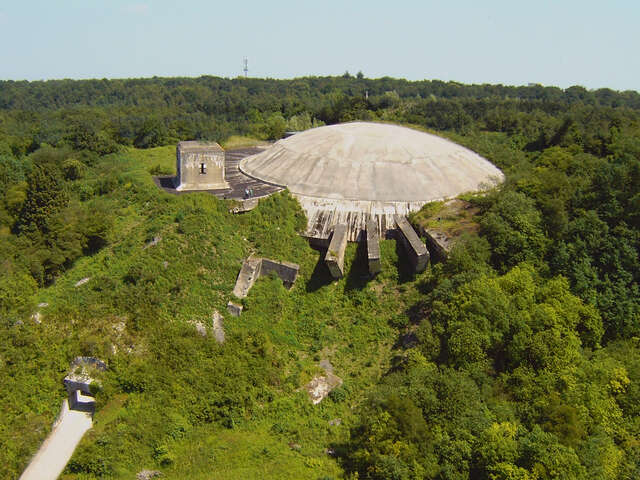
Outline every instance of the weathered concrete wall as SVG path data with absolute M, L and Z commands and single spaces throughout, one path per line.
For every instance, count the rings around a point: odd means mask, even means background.
M 374 275 L 380 272 L 381 268 L 380 255 L 380 248 L 377 224 L 372 220 L 367 221 L 366 233 L 367 249 L 368 267 L 370 275 Z
M 63 382 L 69 395 L 76 391 L 80 391 L 90 395 L 92 395 L 90 385 L 97 382 L 92 376 L 97 372 L 106 370 L 107 366 L 104 362 L 94 357 L 88 357 L 80 356 L 71 361 L 69 374 L 64 378 Z
M 246 297 L 249 291 L 259 277 L 268 275 L 274 272 L 280 277 L 286 288 L 291 288 L 296 280 L 299 269 L 299 265 L 289 262 L 256 257 L 250 257 L 244 261 L 237 278 L 233 293 L 238 298 L 242 298 Z
M 233 291 L 234 296 L 238 298 L 242 298 L 246 297 L 250 289 L 260 275 L 260 272 L 262 259 L 250 257 L 244 261 L 236 281 Z
M 427 247 L 434 261 L 444 261 L 448 256 L 451 247 L 451 243 L 448 238 L 447 235 L 442 232 L 434 230 L 422 229 L 422 233 L 425 238 Z
M 233 292 L 234 296 L 238 298 L 243 298 L 247 296 L 249 291 L 259 277 L 275 273 L 282 281 L 285 287 L 289 289 L 293 286 L 297 277 L 300 267 L 295 263 L 256 257 L 250 257 L 244 261 L 236 281 Z M 229 301 L 227 307 L 228 311 L 235 316 L 239 316 L 243 310 L 243 306 Z
M 260 276 L 270 275 L 273 271 L 280 277 L 285 287 L 290 289 L 293 285 L 296 279 L 300 266 L 294 263 L 283 261 L 277 261 L 265 258 L 262 258 L 260 272 Z
M 180 142 L 176 149 L 176 169 L 177 175 L 175 180 L 176 190 L 180 191 L 187 190 L 212 190 L 229 188 L 228 184 L 225 180 L 225 153 L 217 143 L 184 142 Z
M 337 279 L 344 277 L 344 258 L 347 242 L 348 227 L 347 224 L 337 224 L 334 229 L 325 258 L 325 262 L 330 271 L 332 276 Z
M 429 260 L 429 253 L 425 245 L 420 239 L 415 231 L 406 218 L 407 217 L 397 216 L 395 218 L 398 229 L 398 240 L 401 241 L 405 248 L 410 261 L 415 272 L 421 272 L 425 270 Z

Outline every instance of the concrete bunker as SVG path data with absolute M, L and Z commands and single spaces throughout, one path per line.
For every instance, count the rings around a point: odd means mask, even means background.
M 69 407 L 72 409 L 82 409 L 87 410 L 93 407 L 95 400 L 93 399 L 95 387 L 93 385 L 99 386 L 100 382 L 97 378 L 99 374 L 107 369 L 107 365 L 102 361 L 93 357 L 79 356 L 74 359 L 71 363 L 69 372 L 63 381 L 68 395 Z
M 225 178 L 225 153 L 221 146 L 215 142 L 183 141 L 176 146 L 176 176 L 173 181 L 176 191 L 197 190 L 207 190 L 228 189 L 229 185 Z
M 258 257 L 249 257 L 244 261 L 237 278 L 233 291 L 233 295 L 239 299 L 245 298 L 252 287 L 258 278 L 275 273 L 282 281 L 285 288 L 290 289 L 295 282 L 300 268 L 297 264 L 291 262 L 281 261 Z M 229 301 L 227 305 L 228 311 L 235 316 L 239 316 L 243 309 L 242 305 Z

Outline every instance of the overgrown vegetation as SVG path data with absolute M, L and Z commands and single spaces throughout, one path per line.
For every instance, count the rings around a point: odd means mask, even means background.
M 302 78 L 289 81 L 204 78 L 0 83 L 0 477 L 15 479 L 50 428 L 64 394 L 61 379 L 77 354 L 104 358 L 110 369 L 105 373 L 94 426 L 81 443 L 63 477 L 129 479 L 142 468 L 161 469 L 165 478 L 630 479 L 640 477 L 640 96 L 636 92 L 588 91 L 580 88 L 465 86 L 437 81 L 407 82 L 387 78 Z M 318 253 L 296 234 L 306 222 L 297 202 L 285 192 L 263 201 L 256 210 L 240 216 L 228 214 L 228 203 L 203 193 L 171 196 L 154 187 L 150 174 L 171 174 L 175 162 L 173 142 L 191 137 L 223 141 L 233 135 L 275 139 L 284 131 L 355 119 L 393 121 L 436 130 L 478 152 L 504 170 L 507 182 L 498 190 L 469 200 L 479 226 L 457 244 L 448 260 L 415 277 L 408 275 L 403 255 L 393 241 L 382 241 L 383 271 L 373 281 L 366 278 L 366 264 L 355 244 L 348 246 L 346 278 L 332 284 Z M 301 264 L 301 275 L 290 292 L 275 278 L 260 279 L 244 302 L 245 311 L 239 319 L 225 313 L 242 259 L 252 252 Z M 319 360 L 329 359 L 345 383 L 320 404 L 313 407 L 301 387 L 320 371 Z M 227 342 L 197 334 L 194 321 L 211 326 L 211 314 L 223 312 Z M 440 215 L 433 204 L 415 218 L 454 228 L 456 219 Z M 233 136 L 228 145 L 246 144 L 247 139 Z

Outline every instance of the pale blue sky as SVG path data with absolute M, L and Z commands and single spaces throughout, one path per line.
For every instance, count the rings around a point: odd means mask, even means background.
M 237 1 L 197 0 L 0 0 L 0 79 L 108 78 L 211 75 L 233 77 L 241 74 L 243 56 L 249 57 L 249 76 L 278 78 L 363 72 L 368 77 L 392 76 L 397 78 L 454 80 L 466 83 L 499 83 L 518 86 L 533 81 L 547 85 L 640 90 L 640 1 L 636 0 L 527 0 L 452 0 L 448 1 L 412 0 Z

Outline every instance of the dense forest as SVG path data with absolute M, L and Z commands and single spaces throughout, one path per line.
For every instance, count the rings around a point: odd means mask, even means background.
M 87 434 L 63 475 L 64 479 L 131 478 L 143 467 L 161 470 L 165 478 L 460 479 L 640 479 L 640 93 L 536 86 L 464 85 L 455 82 L 372 79 L 347 74 L 284 80 L 209 77 L 0 83 L 0 446 L 0 477 L 16 479 L 49 430 L 65 392 L 61 381 L 75 355 L 94 355 L 107 361 L 93 429 Z M 477 232 L 463 237 L 446 260 L 413 277 L 404 266 L 407 261 L 391 239 L 382 242 L 383 272 L 372 280 L 362 280 L 366 267 L 355 244 L 348 247 L 345 279 L 332 283 L 317 253 L 297 234 L 306 222 L 298 203 L 286 192 L 262 201 L 256 210 L 241 216 L 228 214 L 229 202 L 202 193 L 172 197 L 156 188 L 150 176 L 173 173 L 175 141 L 208 138 L 224 145 L 280 138 L 285 131 L 353 120 L 393 122 L 435 132 L 477 151 L 504 171 L 507 181 L 493 192 L 466 198 L 477 207 Z M 245 300 L 242 319 L 227 318 L 225 309 L 242 259 L 252 252 L 301 264 L 300 278 L 289 292 L 276 277 L 261 279 Z M 318 361 L 329 358 L 345 382 L 319 405 L 311 405 L 301 388 L 319 370 Z M 225 314 L 226 343 L 198 335 L 192 322 L 209 322 L 214 309 Z

